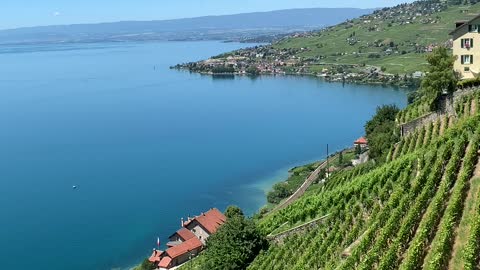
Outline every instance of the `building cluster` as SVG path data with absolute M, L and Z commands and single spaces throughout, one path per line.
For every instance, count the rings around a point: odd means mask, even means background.
M 408 24 L 417 22 L 424 23 L 436 23 L 437 19 L 434 14 L 443 11 L 447 9 L 447 3 L 440 1 L 419 1 L 409 4 L 403 4 L 393 7 L 389 8 L 385 8 L 376 11 L 371 15 L 364 16 L 360 19 L 367 20 L 374 20 L 388 22 L 394 24 L 396 23 L 401 25 L 404 24 Z
M 187 220 L 181 220 L 181 228 L 174 233 L 169 237 L 169 241 L 166 245 L 167 249 L 164 251 L 154 249 L 149 261 L 151 262 L 161 270 L 174 268 L 188 261 L 197 255 L 198 255 L 205 245 L 208 237 L 216 232 L 221 225 L 225 223 L 226 218 L 218 209 L 214 208 L 207 212 L 192 218 L 187 218 Z

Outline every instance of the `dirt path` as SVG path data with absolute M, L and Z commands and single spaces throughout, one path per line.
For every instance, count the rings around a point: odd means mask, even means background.
M 470 109 L 471 107 L 470 111 L 470 115 L 472 116 L 476 114 L 477 110 L 477 99 L 475 98 L 473 98 L 471 104 Z
M 470 219 L 473 215 L 475 211 L 475 205 L 479 198 L 480 186 L 480 158 L 477 163 L 472 177 L 470 181 L 470 187 L 467 194 L 465 201 L 461 219 L 460 222 L 455 231 L 455 236 L 454 243 L 448 269 L 463 270 L 462 252 L 464 248 L 470 234 Z
M 452 127 L 454 124 L 454 117 L 450 116 L 448 120 L 448 128 Z
M 398 142 L 396 145 L 395 143 L 395 148 L 392 155 L 391 159 L 392 161 L 396 159 L 398 155 L 398 150 L 400 149 L 398 149 L 400 144 Z
M 424 140 L 423 141 L 423 145 L 426 145 L 427 139 L 429 137 L 430 137 L 432 132 L 430 131 L 433 131 L 433 127 L 432 129 L 429 129 L 429 125 L 431 124 L 427 124 L 426 126 L 425 124 L 425 128 L 428 130 L 425 132 Z
M 446 118 L 443 116 L 442 116 L 440 121 L 441 121 L 439 134 L 440 136 L 443 135 L 446 128 L 447 122 Z

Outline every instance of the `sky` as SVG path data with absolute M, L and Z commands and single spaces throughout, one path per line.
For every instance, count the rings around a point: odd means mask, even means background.
M 239 0 L 235 1 L 229 0 L 0 0 L 0 29 L 6 29 L 30 26 L 87 23 L 109 22 L 131 20 L 155 20 L 183 18 L 211 15 L 220 15 L 295 8 L 332 7 L 344 7 L 373 8 L 391 6 L 406 2 L 414 2 L 410 0 L 345 0 L 341 1 L 323 0 Z

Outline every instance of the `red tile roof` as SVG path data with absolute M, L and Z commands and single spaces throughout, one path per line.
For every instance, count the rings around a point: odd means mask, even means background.
M 179 230 L 175 233 L 177 234 L 184 240 L 182 241 L 186 241 L 192 238 L 196 237 L 191 231 L 185 228 L 183 228 Z
M 187 226 L 192 222 L 196 220 L 200 225 L 206 229 L 209 234 L 211 234 L 215 233 L 218 228 L 226 221 L 226 218 L 218 209 L 214 208 L 202 214 L 187 222 L 184 226 Z
M 152 253 L 152 254 L 149 259 L 150 262 L 159 262 L 160 260 L 160 258 L 163 253 L 163 251 L 155 250 Z
M 202 247 L 202 243 L 198 238 L 194 237 L 176 246 L 170 248 L 165 251 L 168 256 L 172 259 L 173 259 L 186 253 L 191 251 Z
M 162 258 L 158 265 L 161 268 L 169 268 L 169 266 L 172 260 L 173 259 L 167 256 Z
M 353 143 L 356 144 L 366 144 L 369 142 L 365 139 L 367 138 L 362 137 L 358 139 Z

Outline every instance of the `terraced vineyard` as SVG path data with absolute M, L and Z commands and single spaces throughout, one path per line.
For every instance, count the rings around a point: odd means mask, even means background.
M 258 269 L 442 269 L 480 269 L 480 163 L 479 159 L 480 133 L 480 116 L 477 112 L 480 100 L 478 93 L 464 97 L 455 104 L 456 117 L 445 116 L 411 133 L 390 149 L 386 164 L 376 168 L 366 167 L 334 174 L 322 188 L 306 195 L 291 205 L 260 220 L 258 226 L 266 234 L 285 230 L 319 217 L 328 215 L 324 222 L 305 232 L 288 237 L 280 244 L 272 244 L 268 250 L 261 253 L 247 269 L 253 270 Z M 402 120 L 419 116 L 425 111 L 424 104 L 419 103 L 400 113 Z

